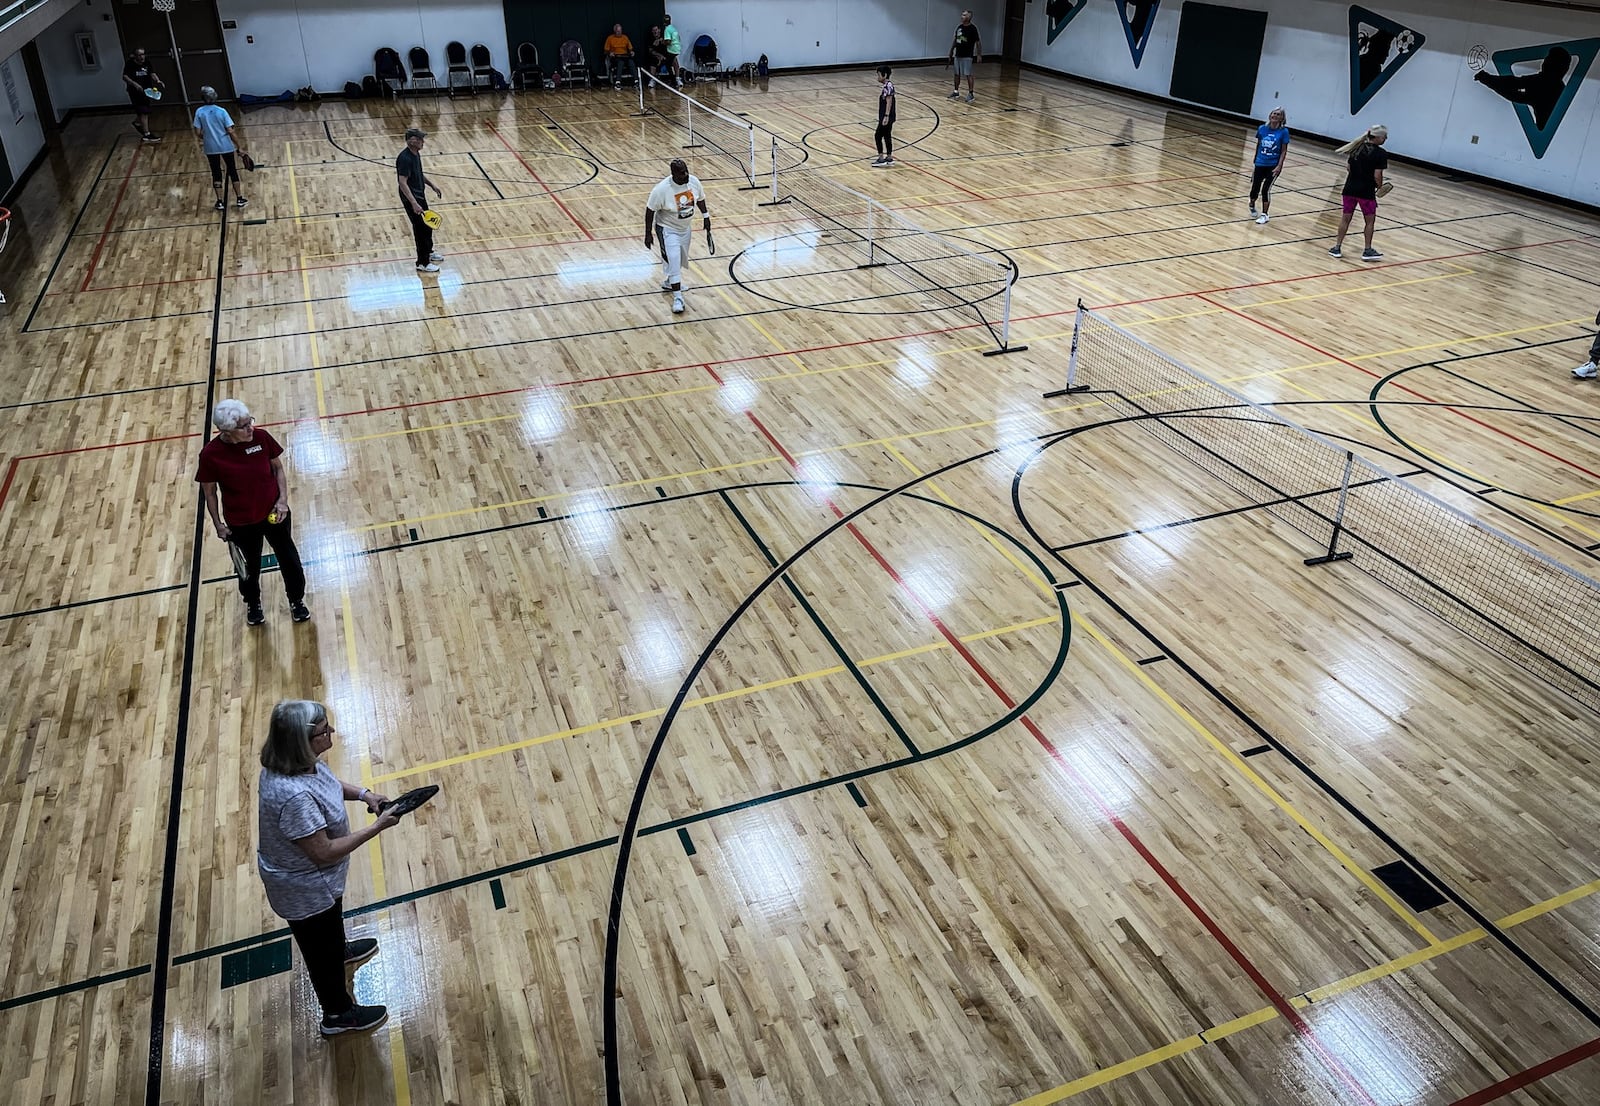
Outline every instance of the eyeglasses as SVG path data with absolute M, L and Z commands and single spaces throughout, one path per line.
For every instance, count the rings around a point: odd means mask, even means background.
M 330 736 L 337 732 L 335 728 L 330 724 L 324 723 L 322 729 L 314 729 L 309 735 L 314 738 L 326 736 Z

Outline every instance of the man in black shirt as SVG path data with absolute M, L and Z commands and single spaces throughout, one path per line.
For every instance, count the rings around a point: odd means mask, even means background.
M 164 82 L 148 67 L 145 49 L 139 47 L 130 54 L 124 68 L 123 79 L 136 114 L 131 124 L 145 142 L 158 142 L 161 138 L 151 132 L 149 126 L 152 98 L 147 95 L 146 89 L 164 89 Z
M 1372 246 L 1378 193 L 1384 182 L 1384 175 L 1389 159 L 1383 147 L 1388 135 L 1387 127 L 1375 124 L 1361 137 L 1339 151 L 1347 153 L 1348 174 L 1342 190 L 1342 212 L 1335 243 L 1328 253 L 1334 258 L 1342 257 L 1342 245 L 1355 211 L 1359 206 L 1364 218 L 1364 248 L 1361 260 L 1371 262 L 1380 260 L 1383 255 Z
M 425 189 L 432 188 L 435 195 L 442 198 L 439 188 L 423 174 L 421 154 L 427 134 L 419 128 L 409 128 L 405 133 L 406 146 L 398 155 L 395 163 L 400 199 L 412 226 L 417 255 L 416 267 L 419 272 L 438 273 L 442 255 L 433 249 L 433 232 L 422 217 L 427 208 Z
M 954 67 L 954 87 L 948 98 L 959 98 L 961 80 L 964 75 L 967 83 L 966 103 L 973 103 L 975 98 L 973 90 L 973 67 L 981 58 L 981 43 L 978 29 L 972 22 L 972 12 L 961 11 L 961 21 L 954 34 L 949 57 Z

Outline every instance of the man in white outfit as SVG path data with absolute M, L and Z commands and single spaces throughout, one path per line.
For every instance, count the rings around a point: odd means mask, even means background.
M 652 188 L 645 213 L 645 243 L 647 248 L 656 247 L 658 235 L 667 274 L 661 284 L 662 289 L 673 293 L 673 312 L 680 315 L 685 309 L 682 293 L 681 271 L 688 254 L 693 221 L 697 207 L 702 217 L 709 252 L 715 253 L 710 218 L 701 182 L 691 174 L 684 159 L 674 159 L 670 164 L 670 175 Z

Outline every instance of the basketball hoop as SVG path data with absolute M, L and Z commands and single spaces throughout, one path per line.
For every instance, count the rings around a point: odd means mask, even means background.
M 7 209 L 0 206 L 0 252 L 3 252 L 9 236 L 11 212 Z M 3 292 L 0 292 L 0 305 L 6 302 Z
M 176 0 L 152 0 L 153 9 L 158 12 L 167 13 L 171 13 L 175 11 L 176 7 Z

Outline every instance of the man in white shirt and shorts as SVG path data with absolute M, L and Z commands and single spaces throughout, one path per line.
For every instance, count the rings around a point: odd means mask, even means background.
M 681 276 L 683 264 L 688 255 L 692 226 L 697 208 L 702 218 L 709 252 L 715 253 L 710 217 L 701 182 L 691 174 L 684 159 L 674 159 L 670 164 L 670 175 L 652 188 L 645 213 L 645 243 L 647 248 L 661 247 L 666 273 L 660 288 L 673 293 L 673 313 L 684 313 Z

